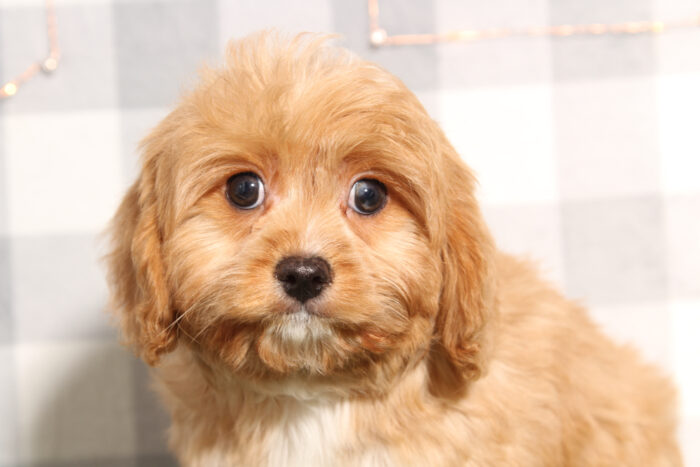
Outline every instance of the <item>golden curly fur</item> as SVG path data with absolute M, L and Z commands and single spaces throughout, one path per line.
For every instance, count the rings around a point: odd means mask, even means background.
M 323 37 L 303 35 L 292 40 L 261 34 L 230 45 L 225 67 L 203 71 L 202 83 L 144 140 L 142 172 L 124 199 L 111 228 L 114 249 L 108 258 L 114 305 L 125 339 L 153 369 L 156 386 L 172 417 L 169 444 L 184 466 L 246 465 L 676 466 L 681 463 L 675 441 L 674 390 L 669 382 L 633 352 L 610 342 L 580 309 L 543 282 L 529 265 L 496 251 L 474 197 L 474 178 L 438 127 L 402 83 L 382 69 L 328 45 Z M 273 274 L 276 263 L 290 255 L 322 256 L 333 269 L 333 283 L 300 312 L 299 303 L 287 297 Z M 223 194 L 228 177 L 239 172 L 256 172 L 265 183 L 265 203 L 252 211 L 234 208 Z M 360 215 L 348 206 L 348 191 L 360 176 L 380 180 L 387 188 L 388 204 L 373 216 Z

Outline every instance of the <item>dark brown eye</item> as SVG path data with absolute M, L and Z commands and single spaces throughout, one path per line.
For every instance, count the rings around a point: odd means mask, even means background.
M 373 179 L 361 179 L 354 184 L 350 192 L 348 202 L 349 206 L 358 213 L 365 215 L 369 215 L 379 211 L 385 206 L 387 193 L 385 185 L 378 181 Z
M 244 172 L 232 176 L 227 180 L 226 187 L 226 196 L 229 202 L 240 209 L 254 209 L 263 203 L 265 193 L 263 183 L 258 175 L 252 172 Z

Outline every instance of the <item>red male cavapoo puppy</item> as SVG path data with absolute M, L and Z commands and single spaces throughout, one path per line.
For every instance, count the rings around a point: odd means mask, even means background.
M 230 45 L 225 67 L 204 71 L 202 81 L 144 141 L 142 172 L 125 197 L 112 225 L 113 249 L 108 259 L 115 308 L 126 340 L 153 369 L 157 389 L 171 415 L 170 446 L 184 466 L 267 465 L 328 466 L 678 466 L 681 462 L 675 440 L 674 388 L 656 369 L 641 362 L 636 353 L 607 339 L 581 309 L 544 282 L 529 265 L 496 250 L 474 197 L 475 178 L 415 97 L 396 77 L 312 35 L 289 40 L 265 33 Z

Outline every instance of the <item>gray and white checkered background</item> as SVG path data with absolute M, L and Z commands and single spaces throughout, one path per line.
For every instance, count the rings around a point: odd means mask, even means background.
M 0 102 L 0 465 L 173 465 L 164 443 L 166 418 L 148 389 L 147 370 L 119 345 L 105 313 L 106 286 L 98 259 L 103 252 L 97 239 L 137 171 L 136 142 L 171 109 L 180 91 L 193 83 L 201 61 L 220 61 L 227 40 L 264 28 L 339 32 L 342 44 L 398 75 L 418 95 L 481 180 L 480 195 L 487 218 L 502 249 L 536 258 L 546 275 L 572 297 L 589 305 L 596 320 L 620 341 L 629 342 L 676 377 L 682 397 L 680 437 L 689 467 L 700 465 L 700 99 L 700 28 L 657 35 L 504 39 L 487 42 L 374 48 L 369 46 L 366 0 L 173 0 L 58 0 L 57 17 L 63 60 L 55 76 L 34 78 L 12 99 Z M 392 34 L 448 31 L 454 29 L 588 23 L 680 18 L 700 14 L 700 0 L 380 0 L 380 23 Z M 0 82 L 9 80 L 46 52 L 45 10 L 41 0 L 0 0 Z

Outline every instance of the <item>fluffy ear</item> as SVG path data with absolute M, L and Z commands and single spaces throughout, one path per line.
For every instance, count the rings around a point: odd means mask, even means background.
M 430 389 L 433 394 L 443 397 L 458 397 L 465 391 L 469 381 L 479 378 L 483 371 L 488 352 L 487 345 L 487 328 L 494 311 L 495 305 L 492 267 L 494 250 L 492 240 L 485 225 L 473 194 L 474 182 L 472 175 L 456 156 L 448 158 L 447 183 L 448 187 L 446 221 L 444 228 L 444 243 L 441 250 L 443 281 L 438 315 L 436 319 L 433 343 L 430 354 Z
M 126 340 L 147 363 L 155 366 L 160 355 L 169 351 L 175 346 L 178 331 L 172 326 L 174 317 L 169 298 L 161 254 L 161 236 L 157 221 L 158 208 L 154 184 L 153 168 L 145 167 L 141 176 L 128 191 L 112 222 L 110 230 L 112 241 L 112 250 L 107 258 L 113 306 L 121 321 L 123 334 Z

